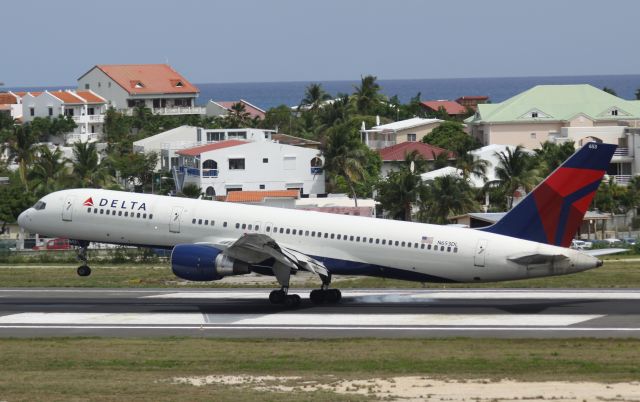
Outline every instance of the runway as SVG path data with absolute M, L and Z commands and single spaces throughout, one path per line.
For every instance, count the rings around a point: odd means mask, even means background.
M 301 308 L 293 310 L 271 305 L 267 300 L 269 289 L 236 289 L 232 290 L 194 289 L 67 289 L 18 288 L 0 290 L 0 337 L 95 336 L 137 337 L 144 336 L 245 337 L 267 338 L 406 337 L 489 337 L 512 338 L 627 337 L 640 337 L 640 289 L 617 290 L 601 289 L 507 290 L 489 289 L 436 290 L 432 289 L 408 290 L 385 289 L 343 290 L 343 300 L 337 305 L 313 305 L 308 299 L 309 290 L 290 290 L 304 298 Z

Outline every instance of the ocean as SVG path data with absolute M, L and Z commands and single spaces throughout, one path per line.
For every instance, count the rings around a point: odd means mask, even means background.
M 382 93 L 389 97 L 397 95 L 402 103 L 407 102 L 420 91 L 422 100 L 447 99 L 454 100 L 461 96 L 482 95 L 489 96 L 491 103 L 501 102 L 536 85 L 551 84 L 590 84 L 598 88 L 609 87 L 616 91 L 619 97 L 627 99 L 635 99 L 635 93 L 640 87 L 640 75 L 594 75 L 590 76 L 527 77 L 481 78 L 426 79 L 378 80 Z M 265 110 L 280 105 L 297 106 L 303 97 L 305 89 L 310 83 L 319 82 L 330 95 L 335 96 L 339 93 L 352 93 L 359 80 L 349 81 L 261 82 L 251 83 L 196 83 L 201 92 L 197 102 L 201 105 L 211 100 L 228 101 L 243 99 Z M 75 88 L 69 86 L 35 88 L 7 88 L 3 90 L 39 90 L 46 89 L 53 90 Z

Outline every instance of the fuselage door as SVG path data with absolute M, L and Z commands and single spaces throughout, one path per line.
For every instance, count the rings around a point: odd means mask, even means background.
M 487 244 L 488 243 L 486 239 L 481 239 L 479 240 L 478 240 L 474 256 L 474 266 L 480 267 L 484 267 L 485 265 L 486 254 Z
M 62 213 L 62 220 L 65 221 L 72 221 L 73 214 L 73 210 L 74 196 L 67 196 L 64 203 Z
M 169 230 L 173 233 L 180 233 L 180 224 L 183 208 L 178 206 L 173 206 L 171 212 Z

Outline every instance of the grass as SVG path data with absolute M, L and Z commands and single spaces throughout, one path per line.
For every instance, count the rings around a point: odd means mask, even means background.
M 171 377 L 222 374 L 245 374 L 287 376 L 301 376 L 300 382 L 311 379 L 330 382 L 332 378 L 366 379 L 399 375 L 414 375 L 456 379 L 482 378 L 495 379 L 509 378 L 527 381 L 551 380 L 615 382 L 640 380 L 640 340 L 601 340 L 597 339 L 541 340 L 452 339 L 412 340 L 357 339 L 341 340 L 244 340 L 168 338 L 164 339 L 123 339 L 59 338 L 55 339 L 0 339 L 0 400 L 137 400 L 144 401 L 173 400 L 314 400 L 359 400 L 355 395 L 341 396 L 326 392 L 300 393 L 259 392 L 242 386 L 211 385 L 200 387 L 171 383 Z
M 183 281 L 175 277 L 167 263 L 109 264 L 96 262 L 91 277 L 78 277 L 74 271 L 78 263 L 59 263 L 55 265 L 39 263 L 26 264 L 18 266 L 12 264 L 0 265 L 0 283 L 4 287 L 72 287 L 115 288 L 138 287 L 142 288 L 157 287 L 209 287 L 213 288 L 248 287 L 265 287 L 270 288 L 276 286 L 275 280 L 262 283 L 247 285 L 224 281 L 196 283 Z M 368 277 L 346 278 L 335 277 L 334 283 L 337 288 L 463 288 L 467 287 L 480 288 L 640 288 L 640 262 L 633 258 L 616 257 L 605 261 L 605 265 L 601 268 L 572 275 L 514 281 L 480 284 L 433 284 Z M 320 280 L 313 279 L 301 285 L 308 287 L 317 287 Z

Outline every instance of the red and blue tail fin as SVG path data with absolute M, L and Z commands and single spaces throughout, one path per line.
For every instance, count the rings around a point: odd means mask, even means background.
M 617 145 L 590 142 L 585 145 L 568 159 L 541 183 L 499 221 L 492 226 L 480 229 L 489 232 L 547 244 L 568 247 L 576 233 L 607 169 Z

